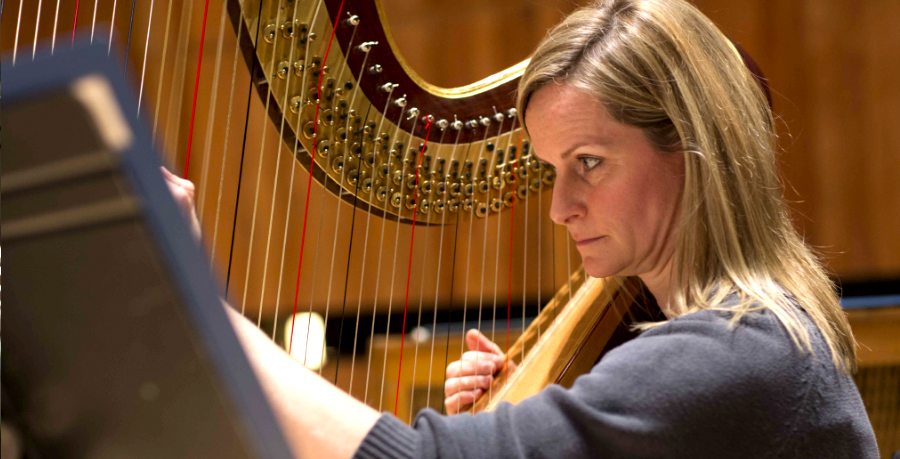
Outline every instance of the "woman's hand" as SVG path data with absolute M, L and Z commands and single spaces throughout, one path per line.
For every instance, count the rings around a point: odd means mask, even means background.
M 444 403 L 448 414 L 456 414 L 480 398 L 483 393 L 489 389 L 493 381 L 493 377 L 503 369 L 506 362 L 506 356 L 498 346 L 477 330 L 472 329 L 467 332 L 465 338 L 469 351 L 463 354 L 461 360 L 450 363 L 446 369 L 445 398 Z M 510 370 L 515 369 L 515 364 L 510 360 Z
M 191 233 L 199 243 L 201 236 L 200 224 L 195 209 L 195 204 L 194 200 L 195 186 L 191 181 L 177 177 L 164 167 L 160 167 L 162 174 L 176 203 L 190 226 Z

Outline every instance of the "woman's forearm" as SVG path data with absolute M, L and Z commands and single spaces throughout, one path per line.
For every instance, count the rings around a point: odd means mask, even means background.
M 292 358 L 257 328 L 232 308 L 226 305 L 229 317 L 256 375 L 294 454 L 301 458 L 350 458 L 379 416 L 378 412 L 348 395 Z

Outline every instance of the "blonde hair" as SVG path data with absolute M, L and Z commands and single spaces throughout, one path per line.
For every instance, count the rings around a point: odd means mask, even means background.
M 803 308 L 825 339 L 835 365 L 848 373 L 856 370 L 855 345 L 847 319 L 842 310 L 834 286 L 822 266 L 792 224 L 776 168 L 776 140 L 773 117 L 766 96 L 730 41 L 697 9 L 683 0 L 606 0 L 578 9 L 552 30 L 536 50 L 520 81 L 517 105 L 522 124 L 531 94 L 547 84 L 565 84 L 597 97 L 616 121 L 642 129 L 649 141 L 663 151 L 684 154 L 685 178 L 673 273 L 675 294 L 672 306 L 678 316 L 707 308 L 734 311 L 733 324 L 749 311 L 768 309 L 779 319 L 798 348 L 812 352 L 810 333 L 787 294 Z M 724 308 L 721 301 L 734 292 L 741 298 L 740 305 Z

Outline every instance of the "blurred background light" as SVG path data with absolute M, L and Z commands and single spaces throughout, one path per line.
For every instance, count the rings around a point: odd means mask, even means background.
M 284 346 L 293 357 L 312 370 L 317 370 L 325 364 L 324 342 L 325 332 L 325 324 L 321 315 L 317 313 L 302 312 L 294 314 L 293 320 L 287 320 L 284 325 Z

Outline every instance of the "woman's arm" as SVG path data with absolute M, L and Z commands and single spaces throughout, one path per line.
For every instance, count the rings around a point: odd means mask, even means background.
M 225 308 L 245 352 L 282 428 L 287 441 L 295 455 L 300 458 L 350 458 L 379 417 L 378 412 L 350 396 L 308 369 L 287 354 L 248 320 L 226 304 Z
M 285 352 L 255 326 L 227 304 L 223 303 L 233 327 L 281 427 L 284 435 L 295 456 L 302 458 L 350 458 L 379 417 L 379 413 L 353 398 L 319 376 L 310 371 Z M 192 233 L 199 243 L 200 237 L 200 225 L 194 209 L 194 186 L 190 181 L 177 177 L 161 167 L 161 172 L 168 185 L 173 197 L 190 225 Z

